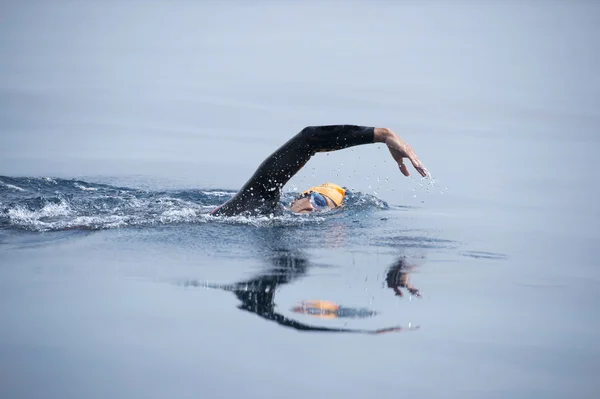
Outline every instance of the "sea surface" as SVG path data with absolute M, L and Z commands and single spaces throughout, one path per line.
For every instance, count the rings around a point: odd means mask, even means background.
M 600 390 L 600 263 L 598 259 L 600 208 L 600 3 L 592 1 L 157 1 L 7 1 L 0 5 L 0 398 L 398 398 L 597 398 Z M 208 212 L 235 194 L 266 157 L 306 125 L 355 124 L 390 128 L 411 144 L 432 175 L 404 177 L 382 143 L 317 155 L 284 187 L 283 206 L 308 187 L 331 181 L 350 188 L 344 208 L 312 215 L 281 214 L 256 217 L 210 217 Z

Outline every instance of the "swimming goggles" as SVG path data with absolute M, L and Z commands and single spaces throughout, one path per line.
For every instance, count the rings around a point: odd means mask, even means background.
M 325 209 L 329 208 L 327 201 L 324 195 L 318 192 L 310 192 L 303 195 L 298 198 L 299 199 L 309 197 L 309 200 L 314 209 Z

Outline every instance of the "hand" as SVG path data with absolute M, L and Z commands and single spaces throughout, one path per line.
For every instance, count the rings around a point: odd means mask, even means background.
M 410 175 L 408 168 L 404 163 L 404 158 L 408 158 L 416 170 L 424 177 L 430 176 L 428 172 L 410 145 L 388 128 L 375 128 L 375 134 L 381 139 L 374 141 L 383 141 L 387 146 L 392 156 L 397 163 L 402 173 L 406 176 Z
M 420 298 L 422 295 L 419 290 L 411 284 L 410 279 L 410 273 L 409 273 L 413 266 L 407 262 L 406 258 L 402 257 L 388 270 L 386 277 L 387 286 L 393 290 L 396 296 L 404 297 L 402 289 L 406 289 L 413 296 Z
M 404 295 L 402 291 L 401 292 L 401 288 L 406 288 L 409 292 L 412 295 L 418 298 L 422 298 L 422 295 L 418 289 L 410 285 L 405 285 L 407 286 L 400 286 L 392 287 L 393 290 L 396 296 L 403 297 Z

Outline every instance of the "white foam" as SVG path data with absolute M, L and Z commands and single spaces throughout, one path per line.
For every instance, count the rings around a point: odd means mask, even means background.
M 235 193 L 230 192 L 220 191 L 201 191 L 201 193 L 206 195 L 223 196 L 230 196 L 234 194 Z
M 184 208 L 182 209 L 173 209 L 163 212 L 159 219 L 160 223 L 169 223 L 185 221 L 189 221 L 197 217 L 196 210 L 189 208 Z
M 326 220 L 326 218 L 321 216 L 317 216 L 313 214 L 309 215 L 276 215 L 270 214 L 272 215 L 256 216 L 245 216 L 241 215 L 233 216 L 211 216 L 207 215 L 208 220 L 228 224 L 236 224 L 249 225 L 257 227 L 270 226 L 278 226 L 283 225 L 288 226 L 299 225 L 303 225 L 307 223 L 320 223 Z
M 146 200 L 142 200 L 135 197 L 129 198 L 129 200 L 128 206 L 129 206 L 133 208 L 138 208 L 147 207 L 148 205 L 148 201 Z
M 12 189 L 13 189 L 17 191 L 28 191 L 22 188 L 14 185 L 9 184 L 5 184 L 6 187 Z
M 80 216 L 75 218 L 68 223 L 68 227 L 87 227 L 110 228 L 114 228 L 123 227 L 128 225 L 127 217 L 123 216 L 115 215 L 108 215 L 103 217 L 97 216 Z
M 71 207 L 65 202 L 63 201 L 58 204 L 47 204 L 42 209 L 34 211 L 18 206 L 8 210 L 8 215 L 11 220 L 19 222 L 33 222 L 45 217 L 51 217 L 66 216 L 71 213 Z
M 26 191 L 28 191 L 20 187 L 0 181 L 0 185 L 1 185 L 7 188 L 12 189 L 16 191 L 22 191 L 20 192 Z
M 99 189 L 92 187 L 86 187 L 77 183 L 75 183 L 74 186 L 82 190 L 87 191 L 96 191 Z

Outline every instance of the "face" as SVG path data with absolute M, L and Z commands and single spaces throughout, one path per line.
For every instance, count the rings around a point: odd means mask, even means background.
M 312 212 L 316 210 L 327 209 L 331 209 L 336 207 L 335 203 L 331 199 L 324 195 L 318 193 L 314 193 L 317 195 L 321 195 L 326 202 L 324 207 L 318 207 L 322 200 L 318 198 L 313 197 L 312 200 L 310 195 L 303 196 L 294 200 L 289 208 L 294 212 L 299 213 L 308 213 Z

